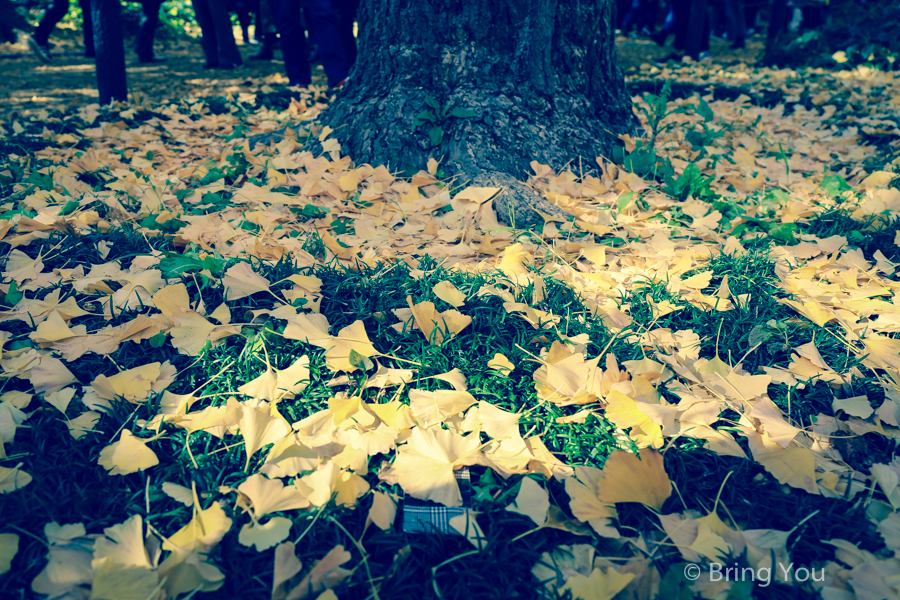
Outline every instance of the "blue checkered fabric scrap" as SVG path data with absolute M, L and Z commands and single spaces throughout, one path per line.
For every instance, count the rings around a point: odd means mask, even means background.
M 463 505 L 459 507 L 449 507 L 434 502 L 421 500 L 405 495 L 403 502 L 402 514 L 403 532 L 408 533 L 420 533 L 462 535 L 448 524 L 451 518 L 464 514 L 472 502 L 471 475 L 469 469 L 465 467 L 454 472 L 461 493 Z

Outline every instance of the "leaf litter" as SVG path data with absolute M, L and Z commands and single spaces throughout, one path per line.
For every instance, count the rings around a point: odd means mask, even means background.
M 116 509 L 121 520 L 58 523 L 55 509 L 3 516 L 12 528 L 0 532 L 0 572 L 12 570 L 24 551 L 43 570 L 27 571 L 32 591 L 56 597 L 169 598 L 222 589 L 241 574 L 226 568 L 225 551 L 253 560 L 274 598 L 390 597 L 410 548 L 377 558 L 378 536 L 399 531 L 404 496 L 461 510 L 449 523 L 476 552 L 545 535 L 529 556 L 530 594 L 581 598 L 724 597 L 748 592 L 746 580 L 680 577 L 681 565 L 730 562 L 826 597 L 871 599 L 896 596 L 900 471 L 893 449 L 900 426 L 900 264 L 897 85 L 892 75 L 864 67 L 842 72 L 810 70 L 801 82 L 789 71 L 687 64 L 639 71 L 661 81 L 743 86 L 752 95 L 672 98 L 668 90 L 634 99 L 647 137 L 624 136 L 622 155 L 558 172 L 534 162 L 528 184 L 570 215 L 528 232 L 500 225 L 491 200 L 499 190 L 444 179 L 439 161 L 401 177 L 382 166 L 356 165 L 315 121 L 325 93 L 314 89 L 275 111 L 246 91 L 218 103 L 194 97 L 148 106 L 85 107 L 76 113 L 43 111 L 1 127 L 32 148 L 6 156 L 0 240 L 8 246 L 2 273 L 0 436 L 0 494 L 23 499 L 58 474 L 30 468 L 37 438 L 62 430 L 102 486 L 137 486 L 141 502 Z M 783 505 L 755 520 L 738 491 L 759 484 Z M 835 538 L 818 531 L 825 510 L 845 510 L 856 521 Z M 284 140 L 252 148 L 245 136 L 274 130 L 295 123 Z M 465 468 L 477 476 L 475 508 L 468 507 L 456 473 Z M 860 462 L 856 448 L 879 439 L 880 455 Z M 818 580 L 776 567 L 793 564 L 824 573 Z M 467 555 L 465 549 L 430 570 L 437 591 L 439 568 Z M 322 156 L 303 149 L 313 135 L 323 144 Z M 715 465 L 703 476 L 684 476 L 702 465 Z M 779 102 L 759 101 L 774 89 Z

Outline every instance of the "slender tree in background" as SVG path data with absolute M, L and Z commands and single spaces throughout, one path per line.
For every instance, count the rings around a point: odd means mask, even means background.
M 345 152 L 358 163 L 385 164 L 394 170 L 423 168 L 428 158 L 441 159 L 444 170 L 474 184 L 505 188 L 496 203 L 502 221 L 520 226 L 543 222 L 533 209 L 558 215 L 560 211 L 517 181 L 527 178 L 532 160 L 559 168 L 571 163 L 575 171 L 596 169 L 596 157 L 609 154 L 620 133 L 633 131 L 635 124 L 615 46 L 614 0 L 363 0 L 359 14 L 359 57 L 348 84 L 321 119 L 332 127 Z
M 28 27 L 24 20 L 18 13 L 14 4 L 9 0 L 0 0 L 0 43 L 8 42 L 9 43 L 15 43 L 17 39 L 17 35 L 16 30 L 24 30 Z
M 91 8 L 93 20 L 93 34 L 96 56 L 96 73 L 100 105 L 107 104 L 114 100 L 121 101 L 127 100 L 127 84 L 124 46 L 120 0 L 91 0 Z

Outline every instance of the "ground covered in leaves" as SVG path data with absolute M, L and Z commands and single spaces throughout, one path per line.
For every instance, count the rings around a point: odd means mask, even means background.
M 622 152 L 560 172 L 535 163 L 527 182 L 570 215 L 528 232 L 499 225 L 491 200 L 498 191 L 446 178 L 438 156 L 418 173 L 391 173 L 379 165 L 356 165 L 314 120 L 331 97 L 322 89 L 294 93 L 275 83 L 210 96 L 115 106 L 25 110 L 0 125 L 0 240 L 3 250 L 0 323 L 0 585 L 14 597 L 167 598 L 181 597 L 386 598 L 895 598 L 900 570 L 900 462 L 894 458 L 900 422 L 900 190 L 895 186 L 900 90 L 892 75 L 871 69 L 794 71 L 705 63 L 636 66 L 628 73 L 645 136 L 626 138 Z M 433 533 L 403 533 L 427 503 L 444 518 Z M 288 126 L 287 138 L 264 146 L 249 139 Z M 324 155 L 303 150 L 309 139 L 318 139 Z

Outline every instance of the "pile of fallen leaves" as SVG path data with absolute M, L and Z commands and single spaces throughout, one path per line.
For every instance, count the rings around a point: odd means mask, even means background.
M 649 135 L 626 141 L 618 164 L 600 157 L 590 170 L 557 172 L 536 162 L 529 184 L 569 214 L 528 232 L 500 225 L 491 200 L 500 190 L 445 179 L 438 156 L 418 173 L 401 176 L 376 165 L 356 165 L 315 118 L 328 100 L 318 89 L 292 98 L 284 109 L 267 102 L 266 91 L 159 105 L 88 107 L 68 114 L 44 111 L 4 124 L 0 239 L 3 244 L 0 421 L 0 572 L 17 586 L 56 598 L 175 598 L 211 591 L 288 598 L 459 596 L 479 562 L 506 551 L 530 557 L 510 586 L 468 593 L 582 598 L 745 597 L 784 585 L 831 598 L 894 598 L 900 573 L 900 463 L 893 456 L 900 425 L 900 190 L 894 187 L 900 87 L 891 74 L 864 68 L 838 73 L 687 66 L 642 69 L 648 78 L 743 86 L 755 96 L 671 98 L 668 91 L 634 100 Z M 444 534 L 403 534 L 402 507 L 410 498 L 453 508 Z M 247 137 L 288 126 L 284 140 L 252 147 Z M 321 142 L 322 156 L 302 149 L 310 138 Z

